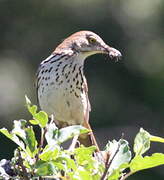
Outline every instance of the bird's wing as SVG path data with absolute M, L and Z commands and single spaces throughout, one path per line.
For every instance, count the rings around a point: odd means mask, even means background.
M 84 75 L 84 84 L 83 88 L 85 93 L 87 105 L 86 113 L 85 118 L 84 122 L 85 121 L 86 122 L 89 122 L 89 112 L 91 111 L 91 107 L 88 96 L 88 90 L 87 81 Z
M 38 89 L 40 84 L 41 76 L 40 77 L 40 72 L 45 63 L 49 61 L 55 57 L 54 53 L 53 55 L 52 53 L 51 55 L 42 61 L 39 66 L 36 73 L 35 77 L 35 81 L 34 85 L 36 88 L 37 100 L 39 106 L 38 92 Z

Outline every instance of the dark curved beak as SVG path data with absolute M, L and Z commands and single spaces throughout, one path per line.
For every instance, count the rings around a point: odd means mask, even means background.
M 118 50 L 107 45 L 104 47 L 105 51 L 104 52 L 109 55 L 110 58 L 112 59 L 116 59 L 116 61 L 120 60 L 122 56 L 122 55 Z

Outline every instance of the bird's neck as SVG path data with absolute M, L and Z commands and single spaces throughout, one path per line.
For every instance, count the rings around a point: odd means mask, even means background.
M 55 56 L 50 59 L 48 59 L 49 63 L 53 68 L 53 78 L 55 78 L 56 82 L 60 84 L 60 83 L 65 82 L 69 84 L 70 83 L 74 84 L 73 86 L 76 84 L 79 88 L 84 82 L 84 71 L 83 73 L 84 62 L 87 57 L 86 54 L 80 53 L 73 53 L 71 54 L 53 54 L 53 56 Z
M 76 54 L 78 53 L 75 54 L 70 57 L 70 58 L 63 62 L 63 68 L 64 66 L 64 65 L 68 67 L 66 68 L 65 68 L 64 72 L 67 73 L 71 74 L 69 75 L 71 76 L 75 76 L 76 79 L 76 74 L 79 73 L 83 76 L 84 75 L 83 72 L 84 64 L 85 60 L 87 57 L 87 56 L 81 53 Z

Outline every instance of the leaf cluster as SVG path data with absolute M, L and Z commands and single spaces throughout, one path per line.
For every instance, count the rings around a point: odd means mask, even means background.
M 141 128 L 134 141 L 134 154 L 130 149 L 127 141 L 123 139 L 110 141 L 108 142 L 103 151 L 95 152 L 95 146 L 85 147 L 82 145 L 74 149 L 70 148 L 67 149 L 63 147 L 63 143 L 83 133 L 88 133 L 87 129 L 79 125 L 71 126 L 60 129 L 58 129 L 53 120 L 53 116 L 50 121 L 45 111 L 38 111 L 37 106 L 31 104 L 30 100 L 26 97 L 26 103 L 28 111 L 32 114 L 32 120 L 27 121 L 22 119 L 20 120 L 15 120 L 13 128 L 10 132 L 5 128 L 0 129 L 0 132 L 4 134 L 5 136 L 18 145 L 14 152 L 14 157 L 10 160 L 4 159 L 0 161 L 0 179 L 33 179 L 41 179 L 86 180 L 122 180 L 126 179 L 131 175 L 139 171 L 164 164 L 164 154 L 160 153 L 155 153 L 150 156 L 143 156 L 144 153 L 149 150 L 152 141 L 164 143 L 164 139 L 159 137 L 150 135 L 148 132 Z M 33 126 L 37 126 L 40 130 L 40 138 L 38 142 L 35 132 Z

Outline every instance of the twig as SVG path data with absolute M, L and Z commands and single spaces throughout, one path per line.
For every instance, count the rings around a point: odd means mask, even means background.
M 21 173 L 23 177 L 24 180 L 29 180 L 28 175 L 26 174 L 28 174 L 26 169 L 24 165 L 23 166 L 23 161 L 19 150 L 18 148 L 19 157 L 18 162 L 22 170 L 22 173 Z
M 72 142 L 68 150 L 71 151 L 73 151 L 75 149 L 78 139 L 79 135 L 75 135 L 73 138 Z
M 39 154 L 44 144 L 45 134 L 47 132 L 47 128 L 45 127 L 46 128 L 41 128 L 41 135 L 39 147 Z M 54 121 L 54 117 L 52 114 L 50 118 L 51 118 L 50 124 L 51 123 Z
M 56 121 L 54 121 L 54 116 L 53 113 L 50 117 L 51 120 L 50 123 L 51 124 Z
M 41 177 L 39 177 L 39 180 L 43 180 L 43 178 Z
M 44 138 L 46 131 L 46 129 L 45 128 L 41 128 L 41 135 L 39 148 L 40 151 L 43 146 L 44 142 Z
M 128 178 L 128 177 L 133 174 L 135 173 L 130 171 L 129 173 L 125 174 L 125 176 L 122 176 L 120 180 L 124 180 Z
M 111 160 L 108 158 L 107 161 L 110 161 L 106 163 L 106 167 L 104 172 L 100 180 L 105 180 L 106 177 L 109 169 L 112 162 L 116 156 L 119 150 L 120 146 L 120 144 L 118 144 L 117 150 L 115 152 Z
M 41 134 L 40 141 L 38 149 L 38 152 L 36 156 L 36 161 L 38 161 L 40 152 L 41 152 L 42 146 L 43 148 L 45 134 L 47 130 L 45 129 L 47 128 L 41 128 Z

